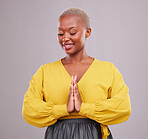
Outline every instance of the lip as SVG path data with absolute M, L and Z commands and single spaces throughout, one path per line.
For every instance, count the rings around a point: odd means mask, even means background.
M 74 45 L 74 43 L 68 42 L 62 42 L 62 45 L 65 50 L 70 50 Z
M 69 47 L 65 47 L 65 50 L 69 50 L 73 47 L 71 46 Z
M 62 47 L 66 50 L 70 50 L 73 46 L 74 45 L 65 45 Z
M 64 50 L 70 50 L 74 45 L 74 43 L 63 42 L 63 46 Z
M 63 45 L 74 45 L 74 43 L 63 42 Z

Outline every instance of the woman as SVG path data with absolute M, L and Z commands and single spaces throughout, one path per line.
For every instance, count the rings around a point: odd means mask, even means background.
M 124 82 L 122 76 L 118 70 L 113 64 L 109 62 L 105 62 L 98 60 L 93 57 L 88 56 L 85 49 L 85 43 L 86 39 L 90 36 L 91 32 L 90 24 L 88 15 L 82 10 L 77 8 L 72 8 L 63 12 L 59 18 L 58 31 L 58 37 L 59 43 L 67 55 L 63 58 L 55 62 L 46 64 L 41 66 L 33 76 L 28 89 L 24 97 L 23 110 L 23 116 L 26 121 L 30 124 L 39 127 L 48 127 L 45 134 L 45 139 L 112 139 L 112 136 L 107 125 L 111 125 L 120 123 L 125 121 L 128 119 L 131 112 L 130 99 L 129 100 L 128 88 Z

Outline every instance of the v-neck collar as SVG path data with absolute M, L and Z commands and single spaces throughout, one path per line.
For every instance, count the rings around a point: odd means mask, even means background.
M 96 60 L 93 56 L 94 61 L 93 59 L 93 61 L 87 69 L 80 79 L 77 83 L 78 84 L 82 81 L 80 80 L 84 80 L 83 79 L 86 75 L 88 71 L 89 71 L 94 64 Z M 59 61 L 62 68 L 69 78 L 71 82 L 71 79 L 72 81 L 71 76 L 66 69 L 63 64 L 61 60 L 61 58 Z

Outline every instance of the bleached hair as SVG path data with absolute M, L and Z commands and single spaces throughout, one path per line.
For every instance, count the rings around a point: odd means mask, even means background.
M 85 11 L 79 8 L 70 8 L 66 10 L 60 15 L 59 19 L 60 18 L 63 16 L 68 15 L 77 15 L 81 17 L 84 22 L 86 26 L 86 28 L 90 28 L 90 21 L 89 17 Z

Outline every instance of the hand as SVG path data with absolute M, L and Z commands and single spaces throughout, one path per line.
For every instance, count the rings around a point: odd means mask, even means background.
M 82 102 L 80 94 L 78 88 L 77 82 L 76 81 L 77 75 L 73 76 L 72 75 L 72 80 L 69 93 L 67 105 L 67 110 L 69 113 L 73 111 L 75 109 L 78 111 L 80 111 L 81 106 Z
M 75 109 L 74 104 L 74 80 L 72 75 L 72 81 L 70 87 L 68 99 L 67 106 L 67 110 L 69 114 L 71 112 Z
M 80 111 L 81 105 L 82 104 L 81 95 L 80 95 L 78 87 L 77 82 L 76 80 L 77 76 L 75 76 L 74 81 L 74 94 L 73 92 L 74 96 L 74 106 L 77 111 Z

